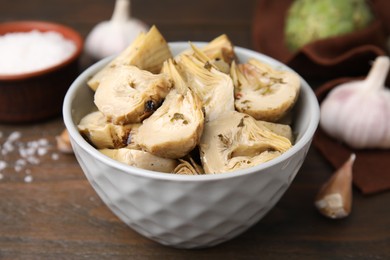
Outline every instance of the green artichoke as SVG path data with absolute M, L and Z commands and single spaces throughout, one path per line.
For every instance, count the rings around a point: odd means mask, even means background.
M 292 51 L 296 51 L 306 44 L 316 40 L 350 33 L 365 27 L 375 18 L 371 9 L 365 0 L 294 0 L 287 13 L 285 28 L 285 40 L 288 48 Z

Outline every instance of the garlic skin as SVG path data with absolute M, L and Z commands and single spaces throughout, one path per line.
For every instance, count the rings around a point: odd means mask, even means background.
M 366 79 L 359 81 L 355 81 L 342 84 L 334 88 L 327 96 L 321 105 L 320 127 L 330 136 L 345 143 L 351 147 L 357 149 L 372 148 L 390 148 L 390 90 L 384 86 L 384 84 L 390 65 L 389 57 L 385 56 L 379 56 L 376 59 Z
M 149 27 L 141 21 L 130 16 L 130 0 L 116 0 L 112 18 L 108 21 L 103 21 L 97 24 L 86 37 L 85 48 L 86 53 L 93 58 L 98 60 L 108 56 L 117 54 L 124 50 L 141 32 L 145 32 L 149 30 Z
M 321 214 L 329 218 L 334 219 L 338 219 L 347 217 L 350 214 L 352 206 L 352 185 L 353 175 L 352 170 L 354 162 L 356 158 L 356 154 L 352 154 L 349 158 L 330 178 L 327 182 L 323 184 L 316 197 L 315 201 L 315 205 Z

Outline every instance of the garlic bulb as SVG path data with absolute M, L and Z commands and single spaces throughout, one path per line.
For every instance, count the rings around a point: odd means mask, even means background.
M 85 50 L 87 54 L 96 59 L 100 59 L 112 55 L 117 54 L 126 48 L 141 32 L 145 32 L 149 29 L 148 26 L 141 21 L 130 16 L 130 0 L 116 0 L 113 14 L 111 20 L 98 23 L 87 36 L 85 44 Z
M 389 57 L 385 56 L 378 56 L 375 61 L 366 79 L 358 81 L 348 82 L 336 87 L 330 92 L 321 105 L 321 113 L 320 126 L 327 134 L 345 143 L 351 147 L 356 149 L 371 148 L 390 148 L 390 90 L 384 86 L 384 85 L 390 65 Z

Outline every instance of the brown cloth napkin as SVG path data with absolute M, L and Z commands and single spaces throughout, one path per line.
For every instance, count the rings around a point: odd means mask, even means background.
M 320 102 L 324 98 L 330 89 L 342 83 L 358 77 L 366 76 L 374 59 L 380 55 L 387 55 L 386 44 L 386 39 L 389 35 L 390 29 L 390 0 L 373 0 L 369 1 L 376 17 L 375 21 L 365 29 L 344 35 L 316 41 L 306 45 L 296 52 L 291 52 L 285 44 L 284 33 L 285 19 L 287 11 L 293 0 L 258 0 L 254 15 L 252 34 L 254 49 L 281 61 L 296 70 L 300 75 L 309 80 L 328 82 L 316 89 L 316 94 Z M 355 150 L 333 139 L 323 132 L 319 126 L 312 143 L 337 170 L 349 157 L 352 152 L 356 154 L 353 179 L 355 186 L 361 190 L 363 194 L 372 194 L 382 192 L 390 189 L 390 149 L 384 150 L 371 149 Z
M 364 194 L 372 194 L 382 192 L 390 189 L 390 149 L 383 150 L 381 149 L 365 149 L 359 150 L 353 149 L 330 137 L 325 133 L 319 127 L 314 137 L 313 142 L 314 145 L 332 165 L 337 170 L 349 157 L 353 153 L 357 154 L 353 169 L 353 181 L 356 187 Z M 330 81 L 319 87 L 315 92 L 320 103 L 332 88 L 350 80 L 355 80 L 358 78 L 341 78 Z
M 356 32 L 317 41 L 306 45 L 296 52 L 291 52 L 286 46 L 284 36 L 284 32 L 285 18 L 289 7 L 293 0 L 282 0 L 278 1 L 270 0 L 258 0 L 255 11 L 252 32 L 253 44 L 253 48 L 258 51 L 277 59 L 290 66 L 305 78 L 322 79 L 326 79 L 349 76 L 359 76 L 364 75 L 370 69 L 370 64 L 368 61 L 374 60 L 376 56 L 386 54 L 386 38 L 390 30 L 390 1 L 386 0 L 371 0 L 370 2 L 377 19 L 371 25 L 364 29 Z

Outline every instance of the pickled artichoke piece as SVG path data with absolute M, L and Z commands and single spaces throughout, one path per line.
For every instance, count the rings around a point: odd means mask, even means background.
M 208 62 L 214 66 L 220 71 L 228 74 L 230 70 L 230 65 L 235 58 L 236 58 L 234 50 L 234 46 L 226 34 L 222 34 L 216 38 L 211 41 L 202 48 L 198 48 L 194 45 L 190 44 L 192 48 L 184 52 L 180 55 L 194 55 L 200 60 L 205 63 Z M 177 58 L 180 59 L 180 56 Z
M 192 157 L 188 157 L 190 158 L 183 159 L 179 159 L 179 165 L 174 169 L 173 173 L 184 175 L 197 175 L 204 174 L 203 168 L 194 161 Z
M 292 143 L 294 143 L 294 135 L 291 126 L 286 124 L 276 123 L 269 122 L 260 120 L 257 120 L 256 123 L 257 124 L 261 127 L 265 127 L 276 134 L 280 135 L 287 138 Z
M 234 157 L 228 161 L 226 168 L 228 169 L 235 170 L 251 167 L 271 160 L 281 155 L 282 153 L 278 151 L 269 151 L 267 150 L 251 158 L 249 158 L 246 156 L 240 156 Z
M 172 60 L 168 60 L 164 66 L 163 71 L 170 75 L 174 83 L 174 87 L 166 97 L 163 103 L 149 118 L 145 119 L 139 129 L 139 133 L 136 137 L 136 142 L 145 150 L 155 155 L 166 158 L 180 158 L 186 155 L 199 143 L 200 137 L 203 131 L 204 121 L 204 115 L 202 109 L 202 103 L 200 99 L 194 92 L 189 89 L 174 65 Z
M 224 114 L 234 110 L 234 89 L 232 80 L 230 76 L 214 68 L 208 63 L 203 63 L 192 56 L 183 55 L 178 63 L 185 74 L 186 81 L 190 89 L 198 95 L 202 101 L 205 112 L 206 121 L 211 121 Z
M 223 34 L 213 40 L 206 45 L 202 50 L 212 61 L 212 62 L 221 72 L 229 73 L 231 63 L 235 60 L 236 56 L 235 57 L 234 47 L 232 43 L 225 33 Z
M 277 70 L 266 64 L 254 59 L 250 59 L 246 64 L 237 65 L 234 61 L 231 67 L 231 76 L 233 80 L 235 88 L 235 106 L 238 111 L 249 114 L 258 120 L 262 120 L 275 122 L 284 116 L 294 105 L 299 95 L 300 87 L 300 78 L 296 73 L 283 70 Z
M 78 129 L 81 134 L 92 144 L 98 149 L 109 148 L 121 148 L 125 147 L 132 148 L 139 148 L 137 144 L 134 143 L 134 137 L 140 124 L 115 125 L 110 122 L 108 122 L 104 114 L 99 111 L 95 111 L 90 113 L 83 117 L 78 125 Z
M 139 69 L 138 67 L 129 65 L 122 65 L 109 73 L 103 78 L 98 89 L 96 91 L 94 97 L 94 101 L 98 109 L 111 121 L 115 124 L 123 124 L 136 123 L 140 122 L 156 110 L 168 93 L 172 84 L 169 78 L 164 74 L 153 74 L 148 71 Z
M 276 134 L 261 124 L 257 124 L 254 118 L 246 114 L 234 111 L 216 119 L 216 120 L 206 123 L 199 147 L 200 147 L 200 156 L 205 173 L 213 174 L 218 173 L 227 172 L 254 166 L 261 163 L 268 161 L 280 155 L 292 147 L 291 142 L 285 137 Z
M 232 43 L 226 34 L 223 34 L 209 42 L 202 50 L 204 51 L 207 56 L 215 60 L 222 60 L 229 64 L 235 59 L 234 47 Z
M 131 149 L 125 148 L 118 149 L 100 149 L 99 151 L 105 155 L 115 160 L 126 164 L 135 167 L 153 171 L 157 171 L 161 172 L 170 173 L 175 169 L 178 164 L 177 160 L 162 158 L 156 156 L 144 151 L 140 150 Z
M 172 54 L 168 45 L 165 39 L 156 27 L 157 26 L 152 26 L 150 30 L 146 34 L 142 33 L 123 51 L 106 66 L 91 78 L 87 83 L 90 88 L 96 91 L 103 77 L 112 69 L 118 66 L 125 65 L 133 65 L 143 70 L 149 71 L 153 73 L 159 73 L 165 60 L 172 57 Z

